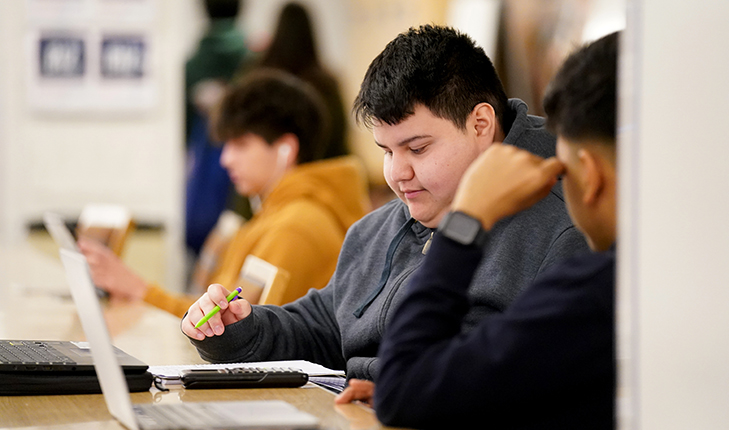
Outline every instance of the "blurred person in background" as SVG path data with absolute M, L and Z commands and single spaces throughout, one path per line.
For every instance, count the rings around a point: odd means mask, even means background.
M 208 119 L 210 110 L 220 99 L 230 80 L 250 56 L 243 34 L 235 25 L 242 6 L 241 0 L 204 0 L 203 4 L 209 20 L 208 28 L 199 42 L 197 49 L 185 64 L 185 130 L 187 153 L 186 207 L 185 211 L 186 225 L 185 242 L 193 260 L 198 256 L 204 241 L 216 223 L 225 207 L 234 207 L 246 218 L 251 217 L 246 200 L 237 197 L 225 170 L 220 164 L 221 145 L 210 138 Z
M 324 154 L 324 158 L 330 158 L 349 154 L 346 113 L 338 82 L 335 76 L 323 66 L 319 59 L 318 49 L 310 15 L 304 6 L 295 2 L 291 2 L 284 5 L 280 13 L 272 41 L 260 58 L 251 67 L 260 67 L 281 69 L 299 77 L 313 86 L 321 95 L 325 103 L 330 116 L 331 131 L 328 145 Z
M 322 160 L 328 140 L 328 116 L 323 102 L 315 89 L 300 79 L 283 71 L 261 69 L 249 73 L 239 82 L 233 84 L 213 113 L 211 123 L 217 138 L 224 143 L 221 160 L 238 192 L 260 203 L 253 217 L 237 230 L 212 273 L 211 282 L 236 287 L 245 258 L 250 254 L 288 272 L 290 279 L 278 306 L 304 295 L 309 288 L 324 288 L 334 271 L 341 246 L 347 229 L 369 210 L 364 169 L 353 156 Z M 175 295 L 157 285 L 148 283 L 126 266 L 110 249 L 95 241 L 82 239 L 78 246 L 87 259 L 95 286 L 110 292 L 111 299 L 142 300 L 181 317 L 196 299 L 185 295 Z M 256 302 L 258 298 L 241 296 L 247 300 Z

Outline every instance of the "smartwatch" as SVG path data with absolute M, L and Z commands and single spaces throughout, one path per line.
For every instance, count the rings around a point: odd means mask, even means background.
M 474 245 L 480 247 L 484 245 L 488 237 L 488 233 L 483 228 L 480 221 L 460 211 L 456 211 L 447 213 L 439 225 L 437 231 L 443 235 L 463 245 Z

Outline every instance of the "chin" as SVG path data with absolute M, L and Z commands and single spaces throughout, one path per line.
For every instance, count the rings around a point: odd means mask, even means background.
M 245 197 L 252 195 L 252 193 L 249 187 L 237 186 L 235 186 L 235 189 L 237 193 L 243 196 L 247 196 Z
M 437 227 L 437 223 L 432 215 L 424 213 L 419 213 L 416 209 L 415 211 L 410 208 L 409 207 L 411 216 L 418 222 L 428 228 L 433 228 Z

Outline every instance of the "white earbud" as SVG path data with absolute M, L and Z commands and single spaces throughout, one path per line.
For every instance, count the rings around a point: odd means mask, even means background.
M 279 146 L 278 153 L 279 157 L 286 159 L 289 155 L 291 151 L 291 146 L 286 144 Z

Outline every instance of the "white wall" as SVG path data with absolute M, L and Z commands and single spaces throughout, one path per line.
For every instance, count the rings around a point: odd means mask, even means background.
M 620 349 L 628 356 L 621 369 L 622 391 L 629 400 L 629 409 L 623 409 L 626 419 L 623 428 L 640 429 L 729 429 L 729 276 L 729 147 L 723 125 L 729 110 L 729 4 L 724 0 L 689 2 L 682 0 L 630 0 L 629 5 L 627 42 L 624 47 L 626 57 L 620 149 L 620 255 L 619 259 Z
M 4 113 L 0 131 L 3 158 L 0 164 L 0 204 L 3 222 L 0 226 L 0 240 L 9 245 L 23 241 L 28 223 L 40 220 L 44 210 L 55 210 L 72 219 L 78 216 L 83 205 L 89 202 L 117 203 L 129 207 L 139 222 L 164 225 L 167 242 L 169 283 L 177 286 L 182 279 L 182 185 L 183 155 L 182 120 L 182 71 L 185 27 L 177 0 L 147 0 L 141 3 L 152 5 L 151 23 L 128 22 L 128 26 L 142 28 L 149 35 L 151 64 L 150 75 L 154 103 L 142 109 L 134 109 L 118 114 L 97 109 L 83 109 L 70 112 L 50 112 L 35 108 L 34 103 L 44 99 L 31 97 L 35 76 L 30 69 L 34 58 L 28 53 L 35 30 L 65 27 L 82 30 L 105 25 L 93 18 L 84 20 L 74 16 L 55 17 L 51 14 L 42 20 L 34 13 L 32 1 L 0 0 L 0 62 L 3 66 L 0 85 L 0 112 Z M 97 0 L 82 0 L 56 4 L 87 5 L 98 5 Z
M 120 114 L 91 109 L 69 112 L 46 112 L 35 109 L 29 89 L 34 79 L 29 67 L 34 58 L 28 51 L 32 35 L 39 28 L 65 27 L 71 30 L 120 25 L 112 19 L 105 23 L 99 15 L 88 19 L 67 11 L 100 9 L 101 0 L 0 0 L 0 244 L 14 245 L 25 238 L 28 223 L 39 221 L 45 210 L 58 211 L 69 219 L 76 219 L 84 203 L 93 202 L 117 203 L 129 207 L 138 222 L 160 224 L 165 227 L 167 246 L 167 285 L 173 288 L 181 284 L 184 274 L 182 253 L 184 200 L 183 73 L 184 61 L 194 50 L 207 24 L 201 0 L 143 0 L 136 5 L 150 4 L 157 9 L 150 24 L 132 16 L 128 25 L 149 30 L 155 100 L 150 108 Z M 342 70 L 347 61 L 345 32 L 347 3 L 334 0 L 303 0 L 311 9 L 323 60 L 336 72 Z M 265 40 L 272 32 L 283 0 L 248 0 L 240 21 L 251 42 Z

